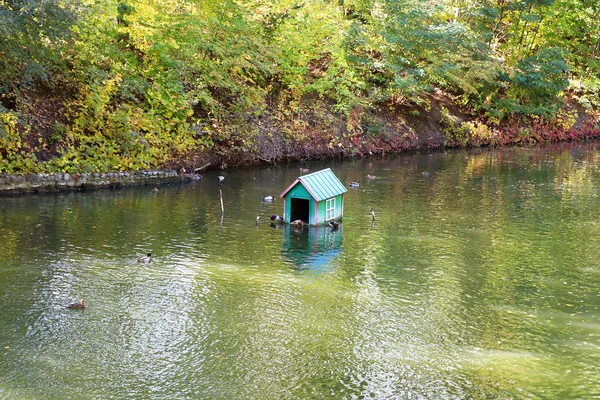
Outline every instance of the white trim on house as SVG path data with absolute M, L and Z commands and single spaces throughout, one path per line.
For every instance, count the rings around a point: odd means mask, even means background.
M 325 220 L 328 221 L 334 219 L 336 216 L 336 198 L 334 197 L 326 200 L 325 215 Z

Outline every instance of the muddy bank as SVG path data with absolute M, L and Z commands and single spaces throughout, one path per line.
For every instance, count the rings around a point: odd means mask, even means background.
M 165 166 L 169 169 L 190 171 L 210 169 L 222 170 L 257 165 L 332 159 L 345 159 L 451 148 L 477 148 L 507 146 L 533 146 L 542 144 L 595 139 L 600 138 L 600 111 L 591 112 L 574 103 L 567 103 L 554 118 L 540 118 L 515 116 L 502 121 L 492 121 L 458 104 L 457 100 L 446 95 L 439 93 L 433 96 L 422 106 L 382 108 L 375 110 L 368 110 L 358 107 L 348 116 L 333 113 L 330 106 L 317 100 L 304 107 L 301 119 L 290 121 L 276 117 L 276 112 L 266 112 L 263 116 L 252 121 L 252 128 L 237 126 L 242 133 L 225 141 L 216 140 L 213 147 L 203 152 L 192 152 L 170 160 Z
M 493 124 L 467 109 L 457 106 L 455 100 L 441 95 L 431 98 L 427 105 L 409 109 L 396 108 L 373 111 L 357 109 L 348 116 L 332 113 L 328 104 L 316 101 L 303 112 L 301 120 L 288 121 L 277 118 L 275 113 L 269 112 L 245 125 L 232 125 L 229 129 L 240 129 L 237 133 L 226 140 L 216 140 L 210 148 L 178 155 L 153 171 L 91 173 L 31 174 L 12 174 L 0 175 L 0 195 L 4 195 L 111 188 L 139 185 L 157 185 L 162 183 L 201 180 L 200 173 L 210 170 L 221 170 L 269 164 L 273 165 L 291 162 L 308 162 L 314 160 L 358 158 L 436 149 L 509 146 L 534 146 L 539 144 L 600 139 L 600 111 L 593 113 L 568 103 L 554 119 L 513 118 L 500 124 Z

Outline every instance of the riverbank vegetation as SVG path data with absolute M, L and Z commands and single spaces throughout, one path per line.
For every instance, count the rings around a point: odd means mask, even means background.
M 0 0 L 0 172 L 88 172 L 173 167 L 225 166 L 245 163 L 333 156 L 358 156 L 426 147 L 492 145 L 576 139 L 599 136 L 600 76 L 600 5 L 594 0 L 442 0 L 251 0 L 195 1 L 173 0 L 45 0 Z

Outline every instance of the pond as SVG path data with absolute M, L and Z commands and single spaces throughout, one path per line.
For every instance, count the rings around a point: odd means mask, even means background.
M 344 198 L 344 218 L 339 229 L 313 228 L 296 229 L 271 223 L 269 216 L 284 210 L 279 194 L 301 173 L 297 164 L 225 171 L 222 183 L 217 172 L 205 174 L 201 182 L 162 186 L 157 193 L 148 187 L 0 199 L 0 399 L 356 399 L 585 398 L 600 397 L 600 144 L 588 143 L 527 148 L 445 152 L 301 165 L 313 171 L 328 167 L 346 184 L 357 180 L 361 187 L 349 189 Z M 68 310 L 65 305 L 84 297 L 86 310 Z M 152 251 L 153 262 L 141 265 L 135 258 Z M 275 195 L 274 202 L 262 202 L 263 195 Z M 222 216 L 219 190 L 224 198 Z

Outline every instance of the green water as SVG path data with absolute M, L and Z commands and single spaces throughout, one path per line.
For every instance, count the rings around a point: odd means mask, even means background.
M 269 215 L 283 212 L 281 199 L 263 204 L 262 195 L 281 193 L 300 173 L 298 164 L 224 172 L 225 181 L 219 185 L 216 173 L 206 174 L 201 182 L 160 187 L 158 194 L 146 187 L 119 190 L 0 199 L 0 399 L 384 399 L 600 399 L 600 146 L 593 143 L 542 148 L 409 155 L 384 159 L 309 164 L 311 171 L 330 167 L 344 183 L 359 181 L 362 186 L 345 194 L 344 220 L 339 231 L 307 228 L 299 232 L 270 224 Z M 88 305 L 86 310 L 69 310 L 64 305 L 84 297 Z M 151 250 L 154 258 L 150 264 L 138 264 L 135 258 Z M 223 194 L 225 214 L 221 216 L 219 188 Z M 372 224 L 370 208 L 375 208 L 376 221 Z

